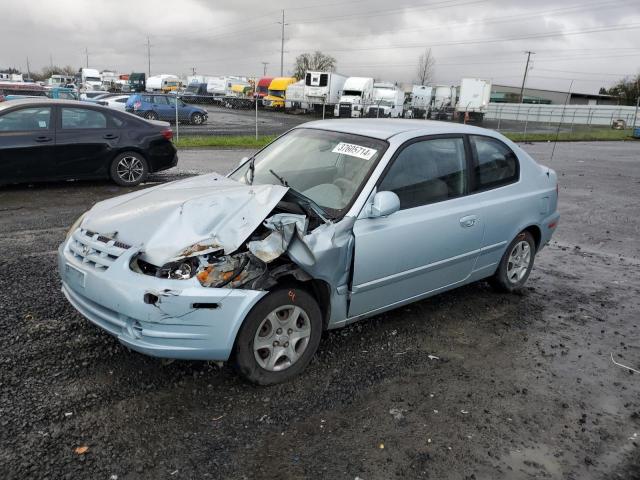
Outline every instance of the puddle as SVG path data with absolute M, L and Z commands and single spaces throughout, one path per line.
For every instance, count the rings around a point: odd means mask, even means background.
M 559 479 L 563 478 L 560 463 L 551 450 L 547 446 L 543 445 L 538 447 L 515 450 L 501 459 L 506 465 L 512 469 L 508 474 L 508 478 L 515 480 L 538 478 L 543 479 Z

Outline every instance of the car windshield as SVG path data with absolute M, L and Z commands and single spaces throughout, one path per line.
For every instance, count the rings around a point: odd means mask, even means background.
M 268 90 L 268 93 L 270 96 L 283 97 L 285 96 L 285 91 L 283 90 Z
M 298 128 L 281 137 L 254 156 L 253 184 L 280 184 L 284 183 L 312 200 L 332 216 L 339 216 L 353 201 L 375 165 L 386 149 L 388 145 L 385 141 L 368 137 L 346 133 L 313 129 Z M 247 162 L 229 176 L 243 183 L 250 183 L 252 176 L 250 169 L 252 162 Z

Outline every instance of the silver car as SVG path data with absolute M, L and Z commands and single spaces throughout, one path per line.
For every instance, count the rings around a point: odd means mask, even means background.
M 536 254 L 548 243 L 558 223 L 556 173 L 538 164 L 518 146 L 494 131 L 451 123 L 410 120 L 349 119 L 309 122 L 284 134 L 226 176 L 207 174 L 146 189 L 100 202 L 76 221 L 58 252 L 63 293 L 80 313 L 131 349 L 157 357 L 234 362 L 242 376 L 260 385 L 288 380 L 306 367 L 319 345 L 321 333 L 484 278 L 504 292 L 521 288 L 531 272 Z

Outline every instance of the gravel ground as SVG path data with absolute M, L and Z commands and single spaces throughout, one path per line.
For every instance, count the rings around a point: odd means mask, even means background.
M 164 362 L 131 352 L 79 316 L 60 294 L 55 252 L 69 225 L 95 202 L 127 191 L 104 182 L 61 183 L 0 189 L 0 329 L 0 479 L 210 479 L 277 478 L 377 479 L 400 478 L 467 479 L 640 479 L 640 376 L 613 364 L 610 355 L 623 364 L 640 369 L 640 253 L 638 248 L 640 167 L 639 143 L 562 143 L 550 162 L 551 144 L 525 145 L 526 149 L 559 172 L 561 223 L 553 243 L 540 253 L 526 290 L 520 295 L 497 294 L 480 282 L 324 335 L 319 352 L 303 376 L 283 385 L 260 389 L 242 382 L 229 367 L 203 362 Z M 152 178 L 150 182 L 165 181 L 199 170 L 227 170 L 245 151 L 182 151 L 180 168 Z

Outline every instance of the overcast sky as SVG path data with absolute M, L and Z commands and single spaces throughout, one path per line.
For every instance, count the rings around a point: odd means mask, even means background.
M 2 47 L 0 51 L 0 68 L 12 66 L 26 70 L 27 56 L 33 70 L 50 64 L 85 66 L 85 47 L 89 53 L 89 67 L 123 72 L 147 71 L 147 35 L 151 44 L 151 73 L 190 74 L 193 67 L 198 74 L 262 75 L 264 62 L 268 62 L 267 74 L 280 74 L 281 8 L 286 12 L 284 74 L 290 73 L 295 55 L 318 49 L 337 58 L 337 71 L 350 76 L 369 76 L 394 82 L 409 83 L 414 80 L 418 56 L 425 47 L 431 47 L 436 60 L 435 83 L 455 84 L 463 77 L 490 78 L 494 84 L 521 85 L 526 57 L 523 51 L 534 50 L 527 86 L 567 90 L 572 79 L 574 92 L 597 92 L 600 86 L 609 86 L 625 75 L 636 75 L 640 70 L 640 0 L 565 1 L 549 0 L 343 0 L 226 1 L 188 0 L 29 0 L 21 2 L 3 2 Z

